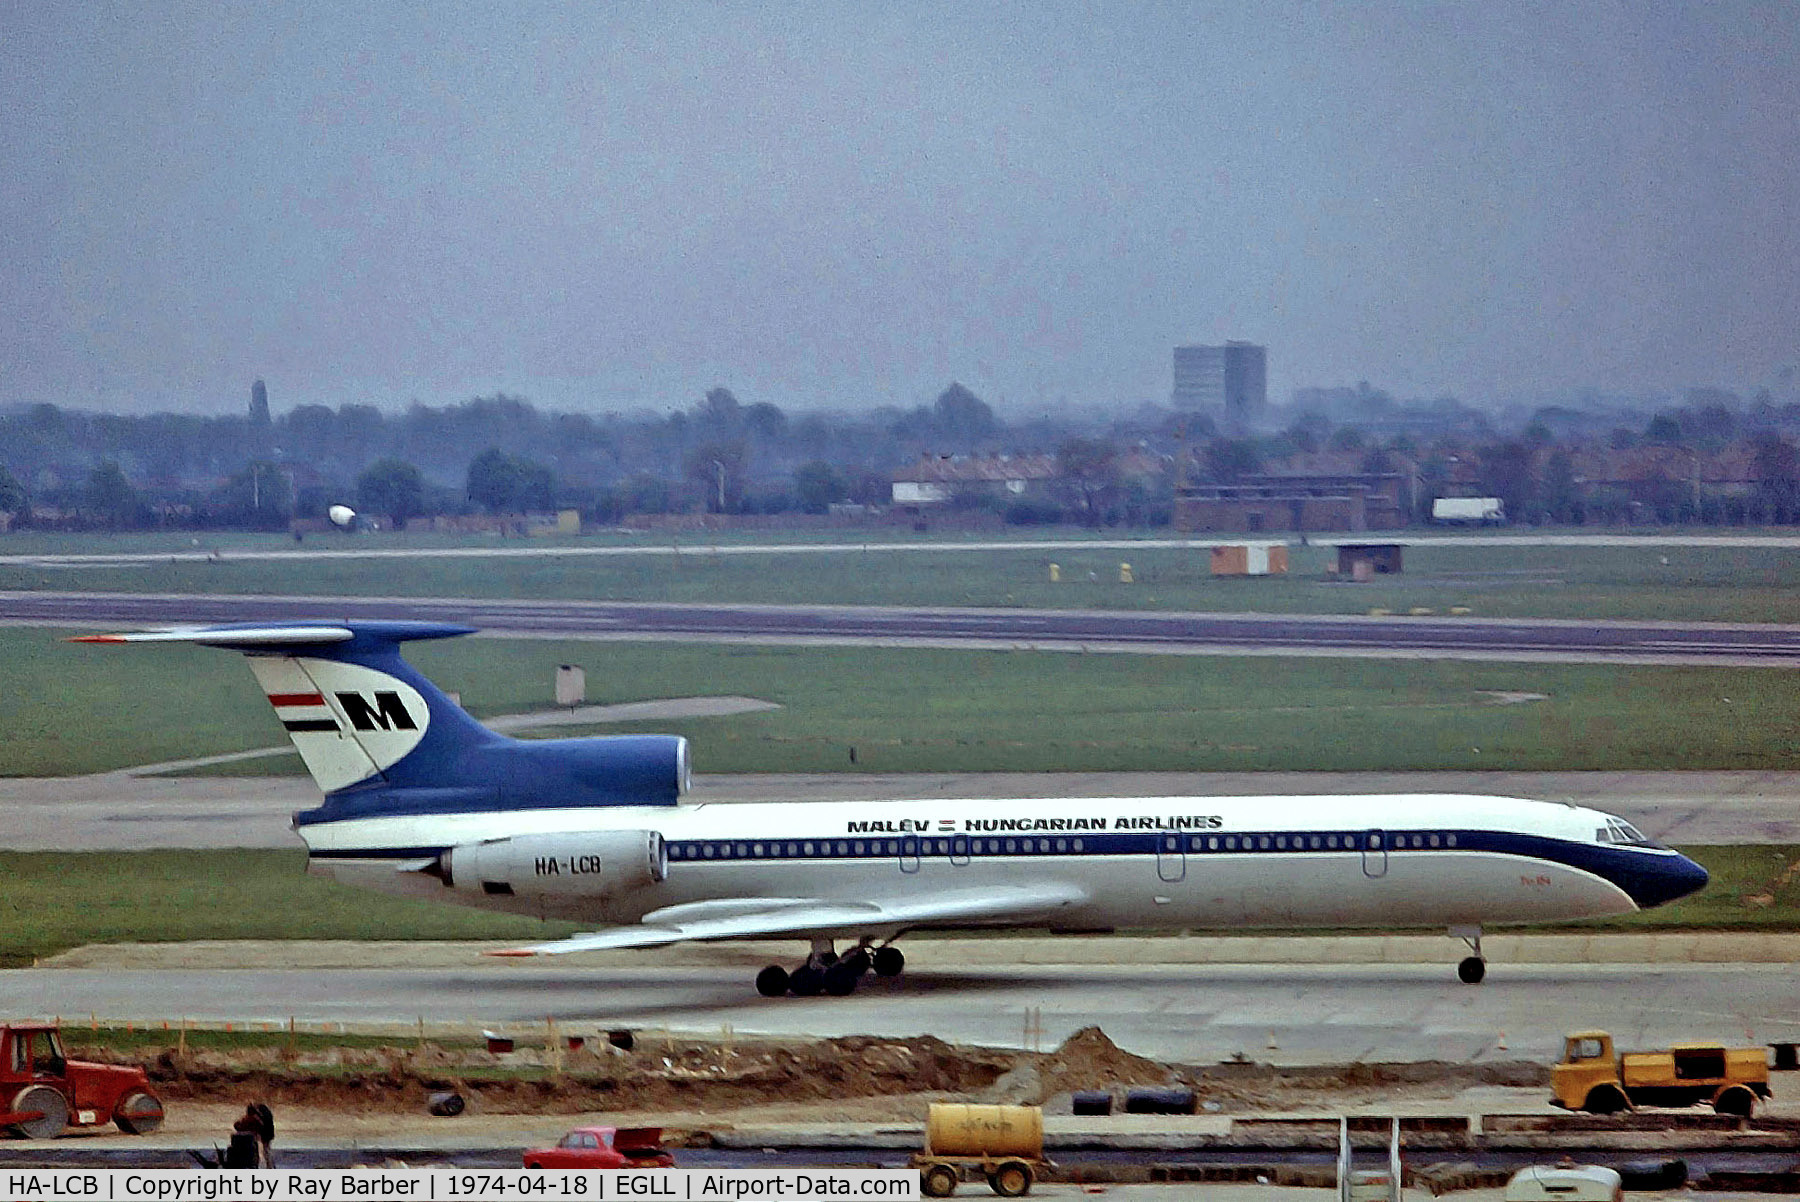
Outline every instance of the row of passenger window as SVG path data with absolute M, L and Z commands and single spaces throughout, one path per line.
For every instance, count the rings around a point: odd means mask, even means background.
M 668 845 L 670 859 L 683 860 L 849 857 L 1080 854 L 1089 851 L 1089 841 L 1082 838 L 958 839 L 729 842 L 673 842 Z M 1455 833 L 1357 833 L 1228 835 L 1188 836 L 1165 836 L 1160 845 L 1161 851 L 1223 852 L 1337 850 L 1423 849 L 1458 846 Z M 1093 850 L 1102 854 L 1119 849 L 1106 845 L 1111 841 L 1104 837 L 1094 842 Z
M 955 839 L 894 840 L 857 840 L 750 843 L 739 842 L 669 843 L 670 859 L 715 859 L 892 856 L 943 856 L 1047 854 L 1084 853 L 1089 847 L 1084 839 Z
M 1187 851 L 1358 850 L 1380 851 L 1385 846 L 1396 849 L 1456 847 L 1458 837 L 1453 833 L 1409 833 L 1391 834 L 1376 830 L 1350 834 L 1269 834 L 1234 836 L 1190 836 L 1186 847 Z M 1166 850 L 1178 850 L 1175 846 L 1165 843 Z

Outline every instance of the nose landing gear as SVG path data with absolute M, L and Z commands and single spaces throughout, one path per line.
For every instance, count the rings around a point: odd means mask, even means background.
M 1481 951 L 1481 928 L 1477 927 L 1450 927 L 1450 934 L 1463 940 L 1472 953 L 1459 962 L 1457 970 L 1459 979 L 1466 984 L 1478 984 L 1485 978 L 1486 963 Z

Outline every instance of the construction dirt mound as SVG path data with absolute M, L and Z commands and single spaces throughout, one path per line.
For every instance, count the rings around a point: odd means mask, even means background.
M 1055 1051 L 1037 1058 L 1036 1067 L 1046 1096 L 1085 1090 L 1110 1089 L 1120 1087 L 1167 1085 L 1179 1080 L 1178 1071 L 1169 1066 L 1120 1050 L 1098 1026 L 1079 1029 Z
M 1054 1105 L 1076 1091 L 1174 1085 L 1191 1086 L 1211 1111 L 1251 1111 L 1396 1097 L 1445 1095 L 1475 1085 L 1542 1086 L 1548 1069 L 1528 1062 L 1470 1065 L 1437 1063 L 1281 1068 L 1242 1060 L 1203 1066 L 1164 1064 L 1120 1050 L 1098 1027 L 1087 1027 L 1053 1051 L 1043 1053 L 954 1045 L 929 1036 L 898 1039 L 855 1037 L 818 1040 L 700 1040 L 658 1035 L 637 1038 L 628 1049 L 602 1042 L 556 1051 L 541 1047 L 503 1053 L 424 1041 L 312 1051 L 272 1046 L 231 1051 L 169 1049 L 136 1058 L 109 1056 L 104 1048 L 75 1048 L 79 1057 L 140 1062 L 166 1100 L 229 1103 L 251 1095 L 275 1103 L 366 1113 L 420 1111 L 434 1092 L 455 1091 L 475 1113 L 537 1115 L 596 1112 L 726 1111 L 778 1102 L 829 1110 L 830 1104 L 916 1095 Z
M 557 1062 L 539 1050 L 508 1053 L 447 1049 L 429 1041 L 406 1047 L 337 1049 L 326 1055 L 295 1056 L 280 1050 L 163 1052 L 142 1064 L 160 1093 L 170 1100 L 217 1101 L 253 1096 L 280 1103 L 361 1111 L 422 1109 L 431 1093 L 449 1090 L 462 1094 L 473 1111 L 519 1114 L 730 1109 L 778 1099 L 798 1103 L 918 1093 L 967 1094 L 984 1090 L 1012 1066 L 1012 1055 L 986 1049 L 956 1047 L 928 1036 L 897 1040 L 857 1037 L 805 1042 L 707 1042 L 659 1038 L 637 1042 L 630 1051 L 606 1045 L 565 1052 Z

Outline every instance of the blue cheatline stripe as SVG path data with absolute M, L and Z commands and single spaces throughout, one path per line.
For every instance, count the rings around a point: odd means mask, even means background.
M 1367 841 L 1378 835 L 1388 842 L 1402 832 L 1337 831 L 1325 832 L 1279 832 L 1208 835 L 1167 832 L 1113 832 L 1107 833 L 906 837 L 861 834 L 851 835 L 716 838 L 668 840 L 671 859 L 697 862 L 850 859 L 884 859 L 899 855 L 938 858 L 982 857 L 1154 855 L 1158 854 L 1215 855 L 1316 852 L 1362 852 Z M 413 858 L 447 849 L 437 848 L 379 848 L 313 852 L 315 858 Z M 1456 850 L 1463 845 L 1464 832 L 1419 832 L 1420 837 L 1456 841 L 1433 850 Z M 1310 848 L 1309 839 L 1321 839 L 1320 848 Z M 713 856 L 703 855 L 707 846 L 718 849 Z M 1381 847 L 1368 848 L 1378 854 Z

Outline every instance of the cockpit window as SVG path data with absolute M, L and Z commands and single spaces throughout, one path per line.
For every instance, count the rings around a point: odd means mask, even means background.
M 1622 819 L 1608 818 L 1605 826 L 1596 830 L 1596 842 L 1625 845 L 1646 846 L 1657 846 L 1654 841 L 1648 838 L 1632 825 Z

